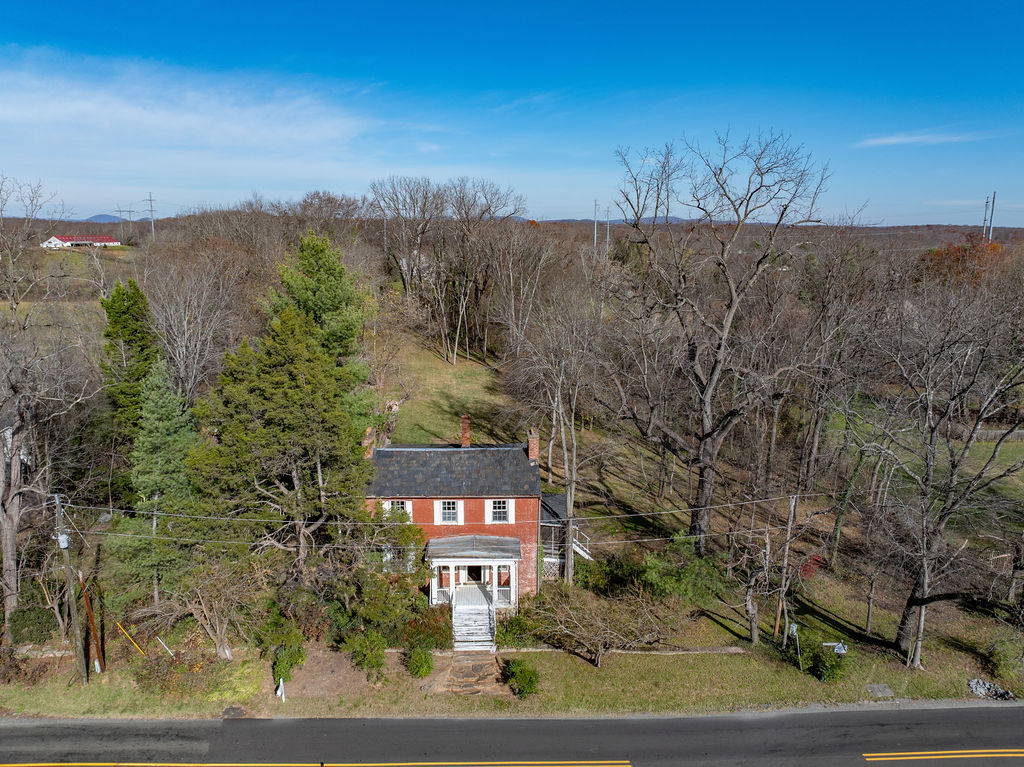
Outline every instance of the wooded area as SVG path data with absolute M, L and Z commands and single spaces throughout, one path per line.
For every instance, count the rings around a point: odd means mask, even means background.
M 574 601 L 552 591 L 538 606 L 564 644 L 603 651 L 657 641 L 657 583 L 702 581 L 745 603 L 756 643 L 758 601 L 783 612 L 801 566 L 811 562 L 892 584 L 904 605 L 893 641 L 910 666 L 920 666 L 929 606 L 951 600 L 996 615 L 1020 635 L 1024 592 L 1024 492 L 1024 237 L 993 243 L 976 233 L 875 230 L 819 217 L 829 171 L 786 135 L 766 134 L 709 146 L 686 144 L 620 154 L 619 221 L 592 239 L 591 225 L 524 220 L 525 201 L 515 191 L 488 180 L 392 177 L 375 181 L 362 199 L 314 191 L 296 203 L 251 199 L 227 209 L 201 209 L 156 222 L 156 238 L 140 232 L 131 251 L 46 254 L 37 245 L 63 226 L 44 188 L 0 176 L 0 288 L 4 296 L 0 351 L 0 501 L 5 643 L 35 621 L 66 637 L 83 589 L 103 600 L 105 617 L 153 630 L 193 620 L 224 659 L 239 640 L 273 649 L 316 637 L 360 643 L 373 630 L 395 645 L 423 642 L 433 619 L 418 588 L 425 580 L 423 561 L 396 569 L 423 534 L 405 518 L 365 508 L 369 467 L 360 441 L 369 426 L 380 439 L 393 432 L 407 395 L 398 352 L 414 337 L 455 367 L 471 358 L 495 369 L 503 392 L 514 402 L 498 425 L 513 434 L 539 424 L 546 481 L 565 490 L 570 520 L 591 515 L 580 499 L 584 478 L 625 442 L 641 446 L 659 464 L 643 503 L 611 510 L 640 520 L 652 508 L 683 509 L 688 525 L 643 538 L 626 525 L 604 534 L 619 560 L 656 555 L 661 569 L 588 590 L 607 599 Z M 789 496 L 814 510 L 765 519 L 743 503 Z M 54 533 L 65 534 L 81 585 L 67 580 Z M 595 626 L 588 637 L 566 639 L 566 626 Z M 71 519 L 67 530 L 56 529 L 57 498 Z M 594 586 L 590 565 L 577 584 Z

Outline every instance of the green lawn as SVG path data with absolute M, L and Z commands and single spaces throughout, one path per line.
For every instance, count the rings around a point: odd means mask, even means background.
M 525 441 L 525 434 L 510 434 L 501 417 L 501 412 L 511 401 L 499 391 L 496 371 L 472 359 L 460 358 L 454 366 L 440 358 L 437 353 L 424 347 L 419 340 L 410 336 L 405 339 L 401 355 L 401 375 L 409 396 L 401 406 L 393 439 L 395 443 L 415 444 L 438 442 L 458 442 L 461 438 L 460 415 L 470 413 L 474 443 L 492 443 L 510 441 Z

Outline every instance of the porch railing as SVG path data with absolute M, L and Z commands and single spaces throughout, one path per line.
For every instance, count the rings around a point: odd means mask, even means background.
M 512 604 L 512 592 L 511 585 L 507 587 L 496 587 L 496 601 L 497 605 L 508 606 Z
M 451 602 L 451 589 L 439 587 L 436 590 L 436 600 L 438 604 L 446 604 Z

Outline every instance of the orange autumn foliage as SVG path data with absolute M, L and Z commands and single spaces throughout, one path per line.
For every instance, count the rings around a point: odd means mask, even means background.
M 962 236 L 959 243 L 948 243 L 939 248 L 928 250 L 921 258 L 924 267 L 931 277 L 947 280 L 976 282 L 984 273 L 1000 264 L 1007 256 L 1006 249 L 1001 245 L 989 242 L 980 232 L 972 232 Z

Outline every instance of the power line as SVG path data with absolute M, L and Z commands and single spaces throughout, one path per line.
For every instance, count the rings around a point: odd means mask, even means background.
M 175 518 L 260 524 L 287 524 L 300 520 L 277 518 L 259 518 L 210 515 L 194 515 L 163 511 L 148 511 L 102 506 L 81 505 L 65 502 L 63 506 L 67 508 L 143 516 L 165 516 Z M 802 498 L 829 497 L 827 493 L 817 493 L 805 494 L 795 493 L 757 499 L 716 504 L 705 507 L 695 507 L 623 514 L 580 517 L 574 517 L 574 521 L 600 521 L 613 519 L 638 518 L 692 512 L 698 510 L 713 510 L 773 502 L 793 497 Z M 422 527 L 431 526 L 450 527 L 453 523 L 417 522 L 411 519 L 407 521 L 384 520 L 376 521 L 348 521 L 341 519 L 330 520 L 345 525 L 369 526 L 382 527 L 412 524 Z
M 683 509 L 678 509 L 628 514 L 582 517 L 575 517 L 574 521 L 594 521 L 625 518 L 643 517 L 690 512 L 702 510 L 711 510 L 764 503 L 787 499 L 793 497 L 801 498 L 828 497 L 827 493 L 815 493 L 811 494 L 789 494 L 766 498 L 732 502 L 701 507 L 690 507 Z

